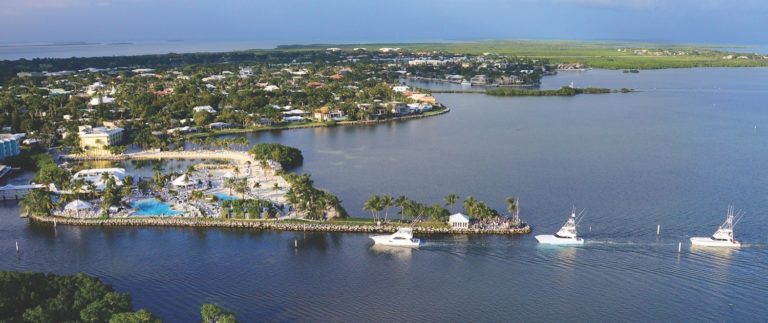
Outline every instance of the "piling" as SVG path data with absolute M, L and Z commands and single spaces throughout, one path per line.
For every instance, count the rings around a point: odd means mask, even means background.
M 660 224 L 658 224 L 657 227 L 656 234 L 657 236 L 660 235 Z
M 678 248 L 677 252 L 680 253 L 681 253 L 682 243 L 683 242 L 679 242 L 678 247 Z

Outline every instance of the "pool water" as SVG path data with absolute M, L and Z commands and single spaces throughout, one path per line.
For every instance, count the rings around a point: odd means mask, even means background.
M 233 196 L 229 195 L 225 193 L 215 193 L 214 196 L 216 196 L 219 200 L 226 201 L 233 200 L 237 200 L 240 198 Z
M 184 212 L 172 209 L 170 204 L 156 199 L 143 199 L 131 203 L 131 206 L 137 210 L 133 215 L 140 216 L 167 216 L 178 215 Z

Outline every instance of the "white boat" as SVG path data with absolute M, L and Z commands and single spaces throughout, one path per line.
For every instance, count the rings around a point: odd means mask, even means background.
M 471 82 L 467 81 L 468 80 L 464 80 L 459 84 L 462 86 L 471 86 Z
M 577 216 L 573 208 L 571 214 L 567 221 L 555 235 L 536 235 L 535 237 L 539 243 L 557 245 L 582 245 L 585 241 L 577 236 Z
M 369 237 L 374 241 L 374 244 L 389 246 L 417 248 L 420 246 L 420 239 L 413 238 L 413 229 L 409 227 L 402 227 L 404 228 L 399 228 L 396 232 L 390 235 L 374 235 Z
M 695 246 L 718 247 L 740 247 L 740 242 L 734 240 L 734 227 L 738 220 L 734 222 L 735 215 L 734 215 L 734 207 L 729 205 L 725 222 L 719 227 L 711 237 L 690 237 L 691 244 Z

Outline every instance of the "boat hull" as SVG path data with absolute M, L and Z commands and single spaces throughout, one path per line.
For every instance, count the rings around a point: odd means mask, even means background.
M 560 238 L 553 235 L 536 235 L 535 237 L 538 242 L 542 244 L 559 245 L 583 245 L 584 240 L 580 238 Z
M 715 240 L 709 237 L 691 237 L 690 240 L 692 245 L 696 246 L 715 247 L 721 247 L 738 248 L 741 244 L 737 241 L 729 241 Z
M 382 235 L 378 236 L 369 236 L 374 242 L 374 244 L 386 246 L 398 247 L 413 248 L 418 248 L 421 243 L 420 239 L 412 238 L 414 239 L 394 239 L 389 235 Z

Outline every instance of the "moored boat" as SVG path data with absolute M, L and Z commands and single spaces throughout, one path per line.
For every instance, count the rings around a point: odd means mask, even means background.
M 543 244 L 562 245 L 580 245 L 584 243 L 583 239 L 578 237 L 577 230 L 577 216 L 574 208 L 572 211 L 567 221 L 555 235 L 536 235 L 535 237 L 538 242 Z
M 396 232 L 390 235 L 374 235 L 369 237 L 374 241 L 374 244 L 389 246 L 401 247 L 418 248 L 421 243 L 420 239 L 413 238 L 413 229 L 410 227 L 402 227 L 404 228 L 399 228 Z
M 740 247 L 741 243 L 734 239 L 734 228 L 738 220 L 734 221 L 735 217 L 733 206 L 729 206 L 725 222 L 719 227 L 711 237 L 690 237 L 691 244 L 695 246 L 716 247 Z

